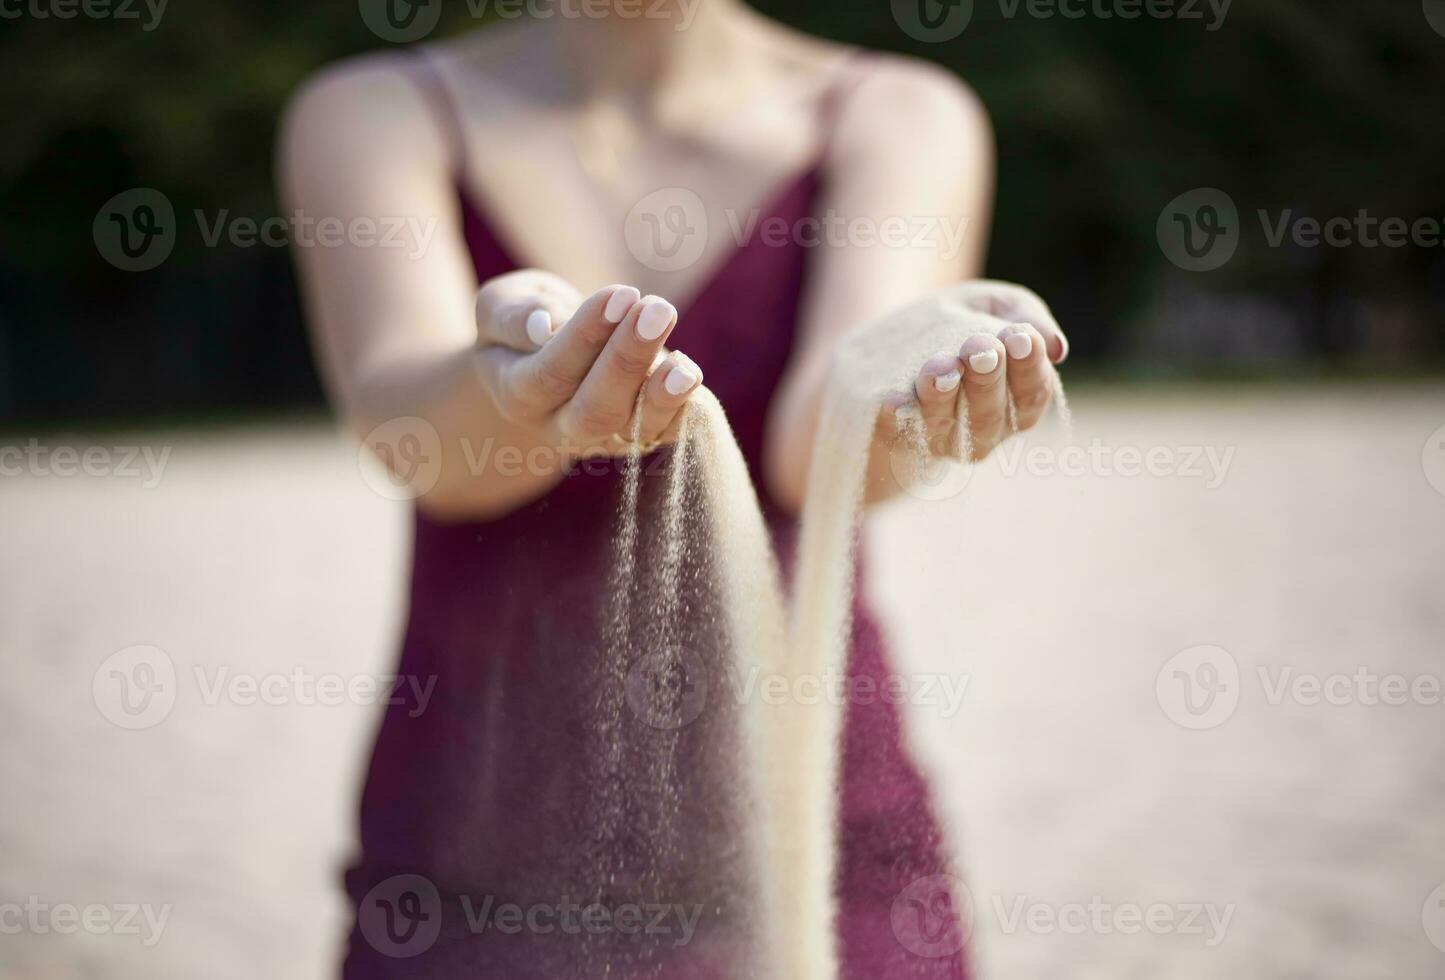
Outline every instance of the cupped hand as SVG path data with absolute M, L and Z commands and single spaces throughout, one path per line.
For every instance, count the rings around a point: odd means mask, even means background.
M 683 406 L 702 382 L 702 371 L 688 356 L 663 346 L 677 324 L 677 311 L 670 302 L 625 285 L 611 285 L 585 297 L 559 276 L 536 270 L 521 270 L 489 280 L 479 291 L 476 304 L 478 366 L 483 382 L 504 418 L 570 455 L 626 455 L 634 438 L 645 450 L 674 441 Z
M 1055 382 L 1053 365 L 1063 362 L 1068 352 L 1068 341 L 1046 304 L 1034 292 L 1014 284 L 980 280 L 962 286 L 953 298 L 987 321 L 988 332 L 980 332 L 968 337 L 957 352 L 944 351 L 926 360 L 913 382 L 931 453 L 942 457 L 961 447 L 971 461 L 982 460 L 1011 435 L 1035 427 L 1052 400 Z M 958 418 L 967 421 L 965 433 L 954 433 Z M 894 414 L 903 402 L 895 399 L 884 410 Z

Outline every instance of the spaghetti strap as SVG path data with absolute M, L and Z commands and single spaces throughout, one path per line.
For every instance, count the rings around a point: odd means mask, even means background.
M 464 125 L 457 101 L 433 56 L 420 49 L 414 49 L 412 53 L 399 54 L 402 72 L 415 81 L 451 148 L 452 172 L 459 180 L 467 171 L 468 152 Z
M 832 144 L 834 131 L 847 99 L 868 75 L 873 59 L 871 52 L 856 48 L 842 59 L 842 63 L 836 70 L 820 100 L 817 110 L 823 137 L 822 144 L 825 151 Z

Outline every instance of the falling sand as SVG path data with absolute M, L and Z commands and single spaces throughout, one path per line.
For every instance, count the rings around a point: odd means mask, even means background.
M 601 895 L 615 888 L 672 902 L 688 895 L 706 911 L 687 960 L 646 945 L 630 948 L 626 963 L 607 963 L 601 976 L 715 976 L 828 980 L 837 976 L 834 897 L 842 706 L 833 699 L 763 698 L 737 682 L 743 677 L 780 678 L 791 692 L 799 679 L 839 676 L 846 672 L 856 545 L 871 443 L 884 400 L 905 393 L 892 470 L 903 481 L 937 466 L 927 449 L 940 440 L 922 427 L 911 384 L 924 360 L 941 351 L 955 352 L 972 333 L 993 334 L 1008 323 L 968 305 L 971 293 L 964 287 L 940 292 L 867 325 L 841 343 L 823 399 L 805 500 L 800 544 L 789 600 L 756 490 L 719 402 L 704 388 L 691 399 L 658 494 L 644 480 L 645 459 L 629 457 L 617 530 L 593 756 L 599 787 L 593 864 Z M 967 459 L 966 418 L 959 417 L 946 435 L 948 455 Z M 619 842 L 639 832 L 650 842 L 644 857 Z M 1058 377 L 1050 370 L 1056 406 L 1067 417 Z

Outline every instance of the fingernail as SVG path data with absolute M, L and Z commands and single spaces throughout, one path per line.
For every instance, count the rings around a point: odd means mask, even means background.
M 673 366 L 664 379 L 664 388 L 671 395 L 678 396 L 690 390 L 699 383 L 700 378 L 687 366 L 679 363 Z
M 1028 357 L 1032 350 L 1033 345 L 1032 338 L 1029 334 L 1021 330 L 1006 335 L 1003 340 L 1008 356 L 1015 359 L 1022 359 Z
M 652 341 L 662 336 L 672 321 L 675 311 L 671 304 L 664 300 L 655 300 L 644 307 L 639 315 L 637 326 L 638 336 L 645 341 Z
M 550 313 L 543 309 L 536 309 L 530 313 L 526 321 L 525 328 L 528 338 L 540 348 L 552 336 L 552 319 Z
M 956 360 L 954 356 L 948 353 L 940 353 L 928 358 L 923 364 L 920 371 L 924 374 L 936 376 L 944 374 L 956 367 Z
M 959 370 L 955 369 L 947 373 L 938 376 L 934 379 L 934 383 L 937 390 L 944 393 L 950 392 L 956 389 L 960 383 L 962 375 Z
M 968 359 L 969 366 L 979 373 L 986 374 L 995 370 L 998 365 L 998 356 L 995 350 L 990 349 L 971 355 Z
M 627 313 L 640 298 L 640 292 L 632 286 L 620 286 L 616 288 L 605 307 L 603 315 L 606 320 L 615 324 L 620 323 Z

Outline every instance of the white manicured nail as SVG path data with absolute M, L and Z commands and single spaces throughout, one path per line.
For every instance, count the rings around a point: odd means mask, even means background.
M 540 348 L 552 336 L 552 319 L 550 313 L 543 309 L 537 309 L 530 313 L 526 321 L 525 328 L 528 338 Z
M 1004 345 L 1009 356 L 1015 359 L 1024 359 L 1031 353 L 1033 345 L 1031 336 L 1023 331 L 1006 335 L 1004 339 Z
M 629 286 L 618 286 L 605 306 L 603 315 L 607 321 L 615 324 L 621 322 L 631 308 L 640 298 L 640 293 L 636 288 Z
M 692 389 L 701 380 L 690 367 L 679 363 L 672 367 L 664 380 L 665 391 L 674 396 L 680 395 Z
M 959 370 L 955 369 L 947 373 L 936 377 L 934 383 L 937 390 L 944 393 L 951 392 L 957 388 L 961 381 L 962 374 Z
M 990 349 L 969 356 L 968 361 L 970 367 L 977 372 L 984 374 L 990 373 L 998 367 L 998 356 L 995 350 Z
M 661 299 L 649 303 L 641 310 L 637 323 L 637 334 L 643 341 L 652 341 L 662 336 L 672 321 L 675 311 L 671 304 Z

